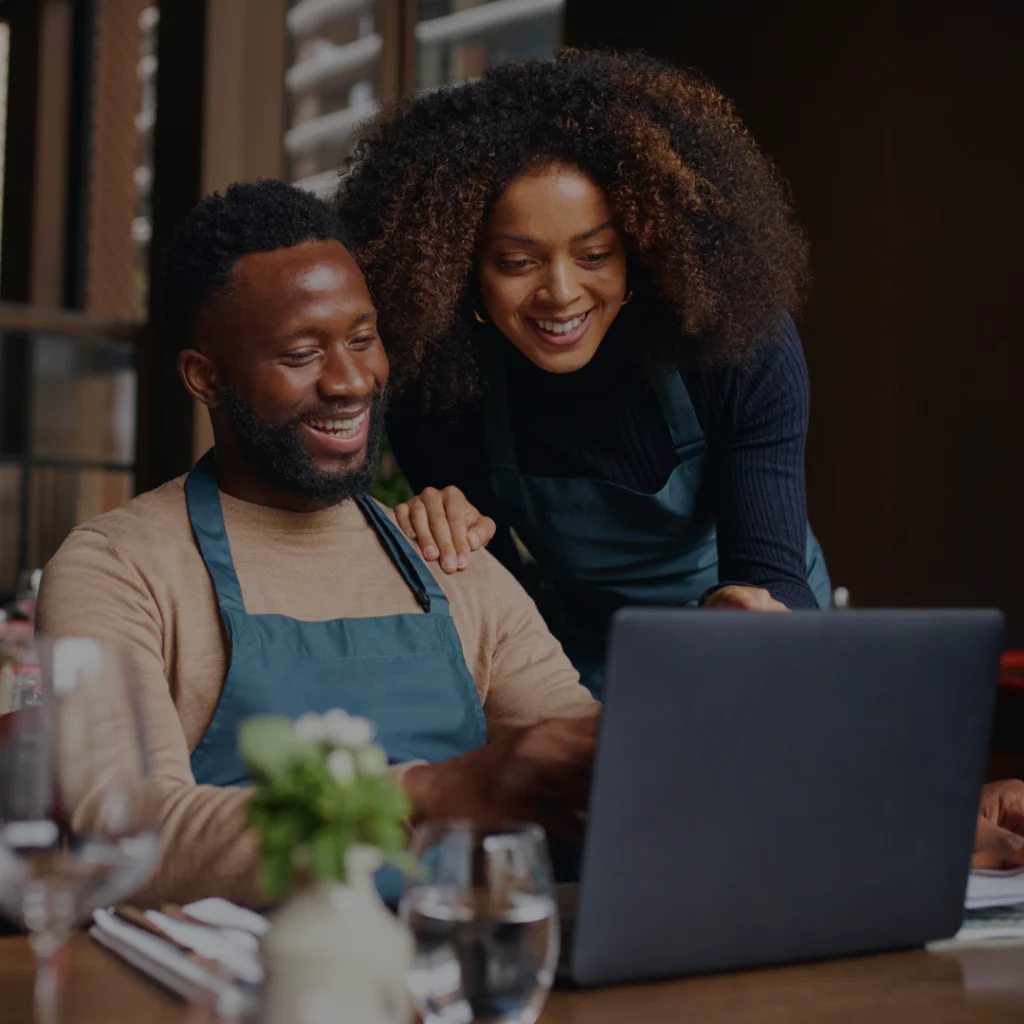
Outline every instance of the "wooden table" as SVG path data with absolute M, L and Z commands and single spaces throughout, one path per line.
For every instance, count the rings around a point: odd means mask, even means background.
M 948 1024 L 964 1022 L 1019 1024 L 1024 1020 L 1024 944 L 1010 946 L 962 949 L 941 953 L 915 952 L 581 993 L 556 992 L 551 997 L 540 1024 L 807 1024 L 863 1022 L 870 1024 Z M 91 942 L 84 934 L 73 939 L 62 1024 L 185 1024 L 190 1019 L 181 1002 Z M 0 1019 L 6 1024 L 31 1024 L 32 958 L 24 938 L 0 938 Z

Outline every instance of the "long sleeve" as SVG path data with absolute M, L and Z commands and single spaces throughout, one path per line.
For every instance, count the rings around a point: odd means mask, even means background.
M 782 338 L 763 347 L 757 359 L 743 367 L 688 375 L 687 384 L 710 439 L 711 453 L 709 481 L 716 510 L 720 580 L 766 588 L 775 598 L 791 608 L 818 607 L 806 577 L 806 508 L 804 454 L 809 412 L 809 379 L 799 336 L 791 318 L 785 317 L 781 324 Z
M 141 575 L 113 551 L 104 536 L 85 529 L 74 532 L 45 569 L 38 607 L 39 632 L 54 635 L 86 635 L 121 643 L 131 660 L 133 685 L 146 729 L 152 774 L 146 788 L 153 818 L 160 827 L 164 855 L 160 869 L 136 899 L 143 904 L 157 904 L 170 897 L 178 901 L 216 894 L 247 905 L 260 905 L 256 874 L 257 840 L 244 824 L 246 790 L 196 785 L 191 771 L 188 746 L 172 697 L 163 659 L 163 629 L 157 604 Z M 88 829 L 87 810 L 92 802 L 85 799 L 80 807 L 71 808 L 73 829 Z
M 82 529 L 75 531 L 45 569 L 37 613 L 38 631 L 51 635 L 85 635 L 116 642 L 125 649 L 132 669 L 130 682 L 137 697 L 149 748 L 151 777 L 146 786 L 147 806 L 141 816 L 160 828 L 163 858 L 156 872 L 132 901 L 141 906 L 157 906 L 166 901 L 182 903 L 208 896 L 220 896 L 246 906 L 259 907 L 267 905 L 258 885 L 258 836 L 244 824 L 249 789 L 198 785 L 191 771 L 188 745 L 172 695 L 172 686 L 164 664 L 164 630 L 159 606 L 138 570 L 118 556 L 103 535 Z M 96 794 L 83 793 L 69 810 L 74 831 L 88 831 Z M 397 783 L 409 765 L 392 766 L 391 775 Z
M 486 634 L 493 637 L 487 690 L 484 695 L 484 706 L 489 729 L 530 725 L 547 718 L 583 716 L 596 713 L 600 705 L 580 682 L 578 671 L 572 665 L 557 639 L 552 635 L 533 601 L 514 577 L 495 560 L 490 560 L 489 566 L 491 606 L 494 629 Z

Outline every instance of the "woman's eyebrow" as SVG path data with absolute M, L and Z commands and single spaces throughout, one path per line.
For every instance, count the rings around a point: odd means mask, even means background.
M 573 236 L 571 242 L 581 242 L 595 236 L 605 230 L 614 226 L 614 221 L 608 220 L 584 232 Z
M 609 220 L 592 228 L 571 237 L 573 243 L 584 241 L 596 235 L 609 228 L 614 227 L 614 221 Z M 502 232 L 495 237 L 525 244 L 537 244 L 537 240 L 530 236 Z

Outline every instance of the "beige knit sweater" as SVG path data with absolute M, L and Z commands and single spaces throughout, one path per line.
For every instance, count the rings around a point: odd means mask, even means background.
M 203 735 L 219 699 L 229 655 L 213 588 L 192 534 L 185 503 L 182 477 L 74 530 L 45 569 L 38 607 L 38 630 L 51 635 L 83 635 L 114 639 L 128 647 L 135 667 L 132 681 L 143 703 L 154 772 L 147 795 L 163 829 L 164 853 L 161 868 L 140 896 L 140 902 L 185 901 L 216 894 L 250 906 L 262 902 L 256 884 L 256 838 L 243 824 L 246 790 L 196 785 L 188 758 Z M 220 495 L 231 548 L 247 611 L 315 620 L 418 612 L 420 607 L 353 502 L 315 513 L 295 513 L 247 503 Z M 475 553 L 469 568 L 451 577 L 430 565 L 447 596 L 469 669 L 476 683 L 490 729 L 534 723 L 547 717 L 593 714 L 598 708 L 525 592 L 490 555 Z

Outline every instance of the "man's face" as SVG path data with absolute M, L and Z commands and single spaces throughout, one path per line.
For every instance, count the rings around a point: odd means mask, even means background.
M 388 363 L 376 326 L 376 315 L 363 276 L 350 255 L 338 241 L 311 241 L 298 246 L 245 256 L 235 264 L 233 285 L 226 295 L 216 297 L 200 319 L 199 337 L 219 373 L 215 416 L 221 414 L 244 462 L 263 479 L 305 501 L 335 503 L 367 489 L 374 476 L 382 424 Z

